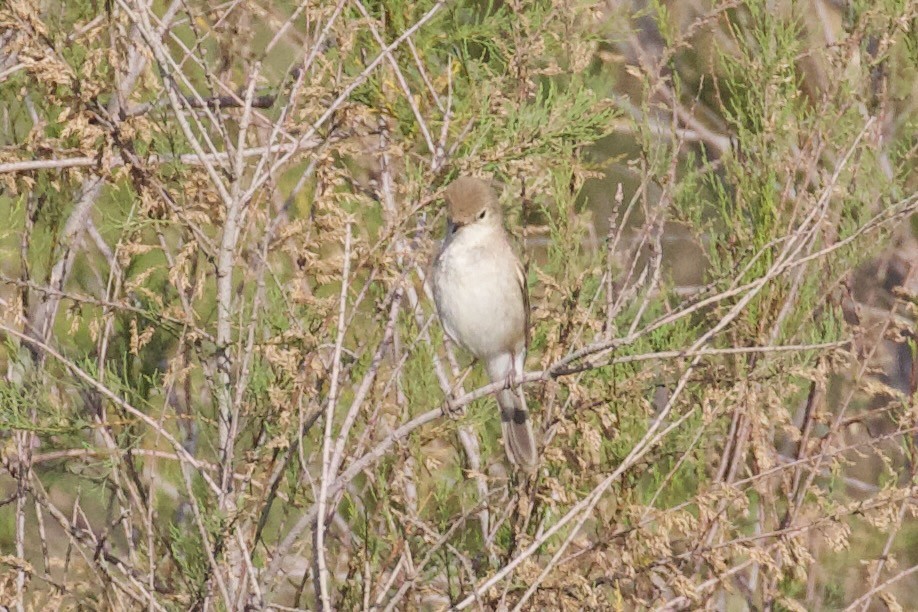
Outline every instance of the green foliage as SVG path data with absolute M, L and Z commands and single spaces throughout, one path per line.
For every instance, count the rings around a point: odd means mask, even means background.
M 336 608 L 436 608 L 469 605 L 563 609 L 727 605 L 767 608 L 842 608 L 857 598 L 827 577 L 859 573 L 866 591 L 899 572 L 883 552 L 914 565 L 912 378 L 914 301 L 909 256 L 915 248 L 914 6 L 901 0 L 821 4 L 821 17 L 800 3 L 598 5 L 585 2 L 244 2 L 216 8 L 205 3 L 12 3 L 0 8 L 6 50 L 0 63 L 0 294 L 0 444 L 0 543 L 31 566 L 24 607 L 161 605 L 165 607 L 321 606 L 323 579 Z M 544 373 L 524 387 L 540 441 L 541 470 L 530 478 L 506 464 L 494 396 L 466 397 L 489 382 L 481 367 L 446 341 L 426 295 L 430 261 L 442 232 L 442 187 L 465 174 L 492 178 L 527 266 L 532 330 L 526 370 Z M 20 569 L 0 576 L 0 592 L 15 592 Z M 247 92 L 274 102 L 244 109 Z M 490 591 L 480 585 L 519 560 Z M 888 593 L 915 595 L 905 579 Z

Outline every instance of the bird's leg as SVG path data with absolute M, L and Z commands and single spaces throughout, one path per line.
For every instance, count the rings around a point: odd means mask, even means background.
M 511 352 L 510 361 L 510 368 L 508 369 L 507 376 L 505 382 L 505 389 L 515 389 L 517 385 L 516 383 L 515 360 L 515 355 Z

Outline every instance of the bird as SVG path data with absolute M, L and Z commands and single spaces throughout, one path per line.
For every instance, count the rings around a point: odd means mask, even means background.
M 527 472 L 533 472 L 538 466 L 537 446 L 522 389 L 514 380 L 523 373 L 529 338 L 529 302 L 525 272 L 503 223 L 503 214 L 495 192 L 486 182 L 478 178 L 462 176 L 450 183 L 445 192 L 447 211 L 447 232 L 432 265 L 433 294 L 439 317 L 447 336 L 482 362 L 491 382 L 503 381 L 506 385 L 497 394 L 505 452 L 512 463 Z

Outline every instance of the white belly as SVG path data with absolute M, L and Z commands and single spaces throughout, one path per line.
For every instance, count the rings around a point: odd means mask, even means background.
M 497 355 L 510 352 L 523 356 L 525 349 L 526 321 L 525 304 L 518 274 L 516 257 L 506 242 L 502 240 L 498 249 L 483 249 L 482 244 L 488 237 L 470 227 L 463 229 L 440 256 L 435 267 L 434 288 L 440 315 L 448 335 L 478 358 L 484 360 Z

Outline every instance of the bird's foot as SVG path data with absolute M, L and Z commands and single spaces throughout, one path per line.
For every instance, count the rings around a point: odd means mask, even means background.
M 454 420 L 458 420 L 462 416 L 465 411 L 465 405 L 457 405 L 454 398 L 449 395 L 446 399 L 443 411 L 444 415 Z
M 512 369 L 507 375 L 505 381 L 504 389 L 511 389 L 515 390 L 519 385 L 517 377 L 515 372 Z

